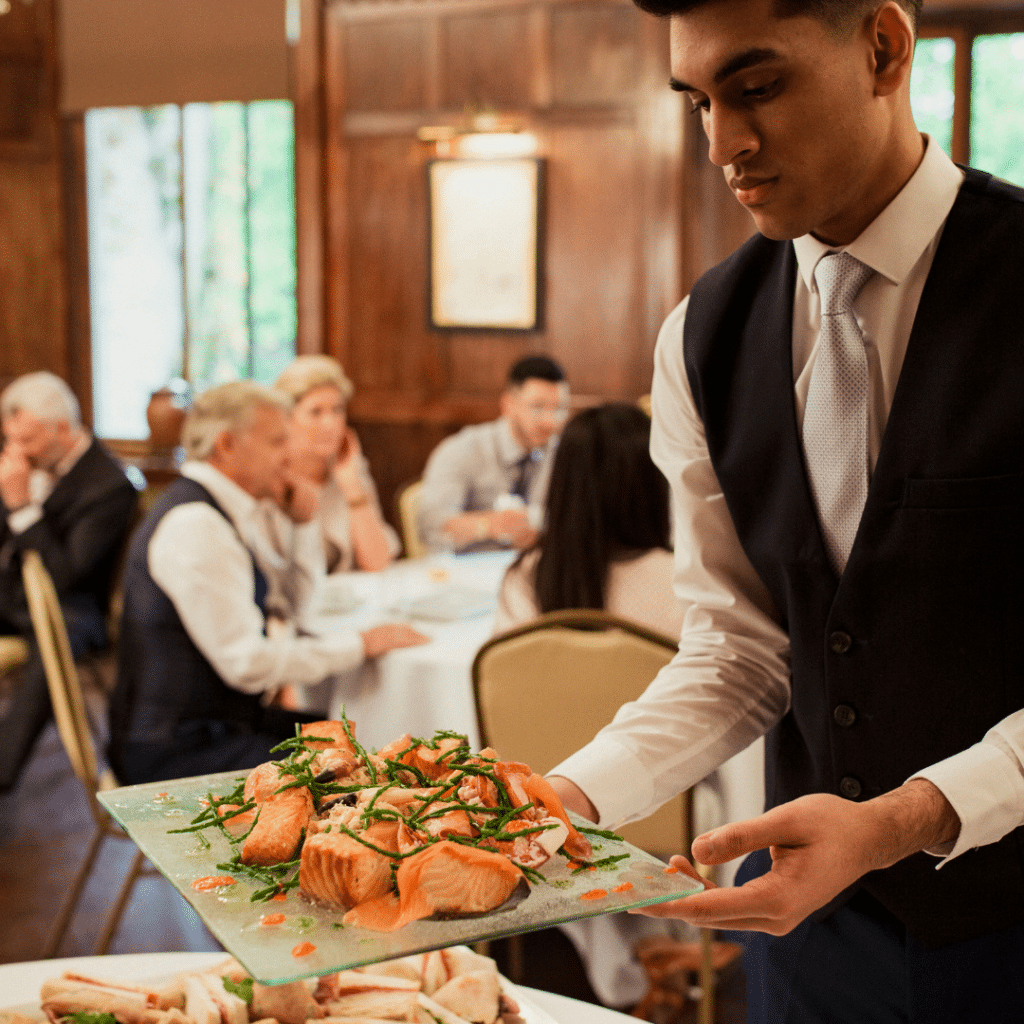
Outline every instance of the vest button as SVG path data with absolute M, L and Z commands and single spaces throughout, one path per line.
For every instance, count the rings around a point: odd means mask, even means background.
M 848 633 L 841 631 L 835 631 L 829 635 L 829 645 L 831 650 L 837 654 L 844 654 L 848 652 L 852 645 L 852 638 Z
M 836 723 L 842 727 L 847 728 L 851 726 L 855 723 L 857 716 L 856 711 L 851 707 L 844 704 L 837 705 L 833 712 L 833 716 Z
M 860 796 L 862 789 L 861 783 L 855 778 L 851 776 L 846 776 L 841 779 L 839 786 L 840 794 L 847 799 L 855 799 Z

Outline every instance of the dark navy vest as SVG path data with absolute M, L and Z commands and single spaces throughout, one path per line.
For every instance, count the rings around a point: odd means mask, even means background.
M 979 741 L 990 726 L 1024 706 L 1024 613 L 1021 509 L 1024 425 L 1024 191 L 969 170 L 943 232 L 912 331 L 859 530 L 841 581 L 829 566 L 807 478 L 793 397 L 791 345 L 796 262 L 792 244 L 755 237 L 693 287 L 683 332 L 686 368 L 717 475 L 744 549 L 770 593 L 792 646 L 792 709 L 767 737 L 766 778 L 769 807 L 815 791 L 864 800 L 898 786 L 915 772 Z M 922 940 L 936 944 L 1024 922 L 1024 830 L 1018 829 L 998 843 L 970 851 L 936 872 L 936 860 L 923 852 L 863 879 L 861 884 Z
M 111 702 L 111 758 L 116 770 L 120 752 L 126 743 L 173 744 L 176 727 L 185 722 L 225 721 L 242 730 L 256 726 L 260 718 L 259 696 L 244 694 L 227 686 L 189 637 L 172 603 L 149 574 L 147 559 L 149 543 L 163 516 L 175 506 L 202 501 L 225 515 L 207 490 L 194 480 L 183 477 L 173 482 L 154 504 L 133 537 L 127 557 L 124 582 L 124 610 L 120 629 L 118 679 Z M 263 612 L 267 588 L 266 580 L 254 561 L 254 601 Z M 215 573 L 218 567 L 211 565 L 210 572 Z

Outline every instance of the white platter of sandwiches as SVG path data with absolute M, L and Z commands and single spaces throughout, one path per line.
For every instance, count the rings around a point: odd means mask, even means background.
M 103 958 L 65 962 L 55 961 L 24 965 L 37 978 L 44 973 L 37 997 L 13 1005 L 0 995 L 0 1024 L 34 1024 L 39 1021 L 68 1024 L 303 1024 L 307 1021 L 337 1024 L 553 1024 L 552 1018 L 499 974 L 494 961 L 462 945 L 271 987 L 254 980 L 235 959 L 215 954 L 197 959 L 206 962 L 191 969 L 145 977 L 145 964 L 167 963 L 167 957 L 113 957 L 111 963 L 122 962 L 114 977 L 105 977 Z M 139 960 L 138 974 L 124 968 L 124 961 Z M 23 983 L 13 997 L 26 996 Z

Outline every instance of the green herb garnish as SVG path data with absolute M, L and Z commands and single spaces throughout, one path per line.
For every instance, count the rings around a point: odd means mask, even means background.
M 237 982 L 226 976 L 222 976 L 223 986 L 226 992 L 236 995 L 244 1001 L 247 1005 L 251 1006 L 253 999 L 253 979 L 250 977 L 246 977 Z

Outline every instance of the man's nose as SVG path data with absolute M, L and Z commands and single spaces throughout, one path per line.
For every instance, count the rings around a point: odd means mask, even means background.
M 703 115 L 703 126 L 709 141 L 709 159 L 717 166 L 726 167 L 753 154 L 759 148 L 758 137 L 744 115 L 718 106 L 712 108 Z

